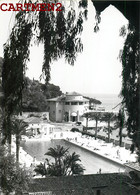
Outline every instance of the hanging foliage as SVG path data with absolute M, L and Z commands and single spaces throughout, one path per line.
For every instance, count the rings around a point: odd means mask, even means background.
M 129 30 L 125 43 L 121 57 L 123 71 L 122 69 L 122 89 L 121 94 L 123 98 L 124 108 L 125 106 L 128 117 L 127 122 L 127 127 L 129 135 L 132 139 L 133 140 L 132 151 L 137 147 L 140 152 L 140 98 L 140 76 L 139 57 L 139 36 L 138 32 L 133 25 L 129 25 Z
M 24 73 L 25 75 L 27 61 L 29 61 L 30 47 L 30 43 L 32 39 L 37 43 L 44 43 L 44 59 L 42 67 L 42 74 L 45 78 L 46 84 L 50 79 L 50 66 L 53 60 L 57 60 L 61 57 L 64 57 L 69 64 L 73 65 L 77 57 L 77 53 L 83 51 L 83 46 L 79 35 L 83 29 L 83 17 L 87 16 L 83 13 L 86 8 L 87 4 L 79 6 L 85 8 L 80 10 L 77 15 L 75 11 L 70 5 L 69 11 L 65 13 L 65 6 L 62 7 L 62 11 L 58 12 L 48 11 L 39 11 L 41 12 L 33 11 L 22 11 L 18 12 L 15 18 L 16 19 L 15 24 L 8 40 L 4 46 L 4 59 L 2 75 L 2 83 L 4 98 L 3 110 L 4 116 L 3 130 L 5 137 L 5 139 L 9 136 L 8 142 L 10 143 L 11 137 L 11 130 L 9 124 L 10 124 L 11 116 L 14 114 L 19 114 L 22 110 L 22 93 L 24 86 Z M 43 4 L 45 2 L 42 0 Z M 86 0 L 83 1 L 86 2 Z
M 73 65 L 77 57 L 77 53 L 84 49 L 79 36 L 83 29 L 83 18 L 87 18 L 87 8 L 88 0 L 81 0 L 79 3 L 79 12 L 78 16 L 70 3 L 69 11 L 65 11 L 64 5 L 61 12 L 41 12 L 33 11 L 35 12 L 27 11 L 28 12 L 20 11 L 16 16 L 16 22 L 13 28 L 9 39 L 4 47 L 4 60 L 2 76 L 2 84 L 4 96 L 4 120 L 8 125 L 11 115 L 16 112 L 17 113 L 21 112 L 22 96 L 22 92 L 24 85 L 23 75 L 26 69 L 26 63 L 29 59 L 30 50 L 29 49 L 31 39 L 34 37 L 35 41 L 39 43 L 42 42 L 44 45 L 44 59 L 42 67 L 42 71 L 47 84 L 50 78 L 50 66 L 52 61 L 64 57 L 69 64 Z M 102 12 L 105 8 L 111 4 L 121 11 L 130 22 L 129 31 L 124 47 L 122 56 L 121 57 L 123 69 L 122 76 L 123 80 L 122 83 L 122 91 L 123 103 L 127 110 L 128 118 L 127 124 L 129 133 L 133 140 L 133 150 L 136 146 L 140 152 L 140 127 L 139 122 L 140 112 L 139 99 L 140 95 L 139 84 L 140 86 L 139 76 L 140 72 L 139 67 L 139 33 L 138 35 L 139 27 L 139 2 L 101 2 L 92 0 L 96 8 L 97 14 L 97 22 L 95 26 L 95 32 L 99 29 L 98 25 L 100 21 L 100 16 L 98 13 Z M 10 130 L 6 130 L 6 134 L 10 132 Z M 44 3 L 44 0 L 40 1 Z
M 122 102 L 123 109 L 126 109 L 127 115 L 128 116 L 127 121 L 127 127 L 129 134 L 130 138 L 132 138 L 133 143 L 131 148 L 132 152 L 136 149 L 137 149 L 139 156 L 139 163 L 140 161 L 140 73 L 139 58 L 140 54 L 139 45 L 139 14 L 140 2 L 136 1 L 106 1 L 102 2 L 93 0 L 92 1 L 95 7 L 97 14 L 97 22 L 95 26 L 95 32 L 99 30 L 100 17 L 100 13 L 110 5 L 114 6 L 127 18 L 129 22 L 128 33 L 121 56 L 122 68 L 123 68 L 122 73 L 122 88 L 121 95 L 123 99 Z M 121 34 L 119 34 L 123 36 L 126 35 L 126 29 L 123 27 L 121 30 Z

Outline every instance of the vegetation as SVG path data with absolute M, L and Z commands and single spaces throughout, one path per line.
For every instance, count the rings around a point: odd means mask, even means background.
M 128 135 L 132 138 L 133 142 L 133 144 L 131 148 L 133 152 L 135 148 L 137 148 L 140 153 L 140 78 L 139 58 L 140 54 L 139 53 L 139 33 L 135 28 L 134 26 L 130 25 L 128 30 L 129 30 L 125 43 L 124 49 L 121 56 L 121 59 L 123 67 L 122 75 L 123 79 L 122 84 L 122 89 L 121 94 L 123 98 L 123 105 L 126 109 L 127 116 L 128 116 L 126 124 L 128 132 Z M 139 156 L 140 157 L 140 156 L 139 152 Z M 140 162 L 140 158 L 139 159 Z
M 3 99 L 2 88 L 2 70 L 3 58 L 0 57 L 0 133 L 1 135 L 2 123 L 3 119 L 2 114 L 2 103 Z
M 69 64 L 73 65 L 77 57 L 77 53 L 84 49 L 79 36 L 83 29 L 83 17 L 87 18 L 87 8 L 88 0 L 80 0 L 78 6 L 80 10 L 77 17 L 72 2 L 74 1 L 70 1 L 69 9 L 66 13 L 64 6 L 61 12 L 53 13 L 55 12 L 25 12 L 21 11 L 16 14 L 16 21 L 8 40 L 4 47 L 4 62 L 2 74 L 3 79 L 2 84 L 4 96 L 4 103 L 3 108 L 4 118 L 3 127 L 5 136 L 10 146 L 11 142 L 11 136 L 10 121 L 13 113 L 19 114 L 22 109 L 22 92 L 25 85 L 24 76 L 26 68 L 26 63 L 29 59 L 29 49 L 31 38 L 36 34 L 34 38 L 37 43 L 43 42 L 44 46 L 44 60 L 42 68 L 43 73 L 45 76 L 46 83 L 48 83 L 50 76 L 50 66 L 51 62 L 63 56 Z M 139 98 L 140 93 L 139 68 L 139 2 L 134 1 L 130 1 L 119 2 L 115 1 L 107 2 L 100 2 L 92 0 L 93 3 L 98 13 L 97 17 L 97 23 L 95 27 L 96 32 L 98 29 L 98 23 L 100 22 L 100 18 L 99 14 L 107 7 L 111 4 L 117 8 L 129 21 L 128 35 L 127 36 L 121 57 L 123 69 L 122 74 L 122 90 L 121 94 L 123 98 L 122 105 L 126 110 L 128 116 L 127 123 L 127 128 L 130 136 L 133 140 L 132 152 L 136 147 L 140 152 L 140 126 L 139 119 L 140 115 Z
M 123 136 L 122 131 L 125 125 L 125 119 L 124 110 L 119 110 L 119 112 L 117 116 L 116 117 L 115 126 L 114 127 L 115 129 L 119 128 L 119 145 L 121 148 L 122 144 L 122 138 Z
M 81 116 L 85 118 L 86 118 L 86 127 L 88 127 L 88 122 L 91 117 L 91 113 L 89 112 L 85 113 Z
M 18 164 L 19 160 L 19 151 L 20 145 L 21 135 L 25 135 L 26 133 L 26 129 L 28 126 L 29 125 L 22 120 L 20 119 L 16 119 L 12 121 L 12 133 L 15 135 L 16 139 L 16 161 Z
M 43 84 L 36 80 L 33 80 L 33 81 L 28 78 L 25 78 L 25 88 L 23 89 L 22 98 L 22 110 L 28 112 L 38 112 L 47 111 L 48 108 L 47 103 L 47 99 L 56 97 L 62 95 L 62 93 L 60 89 L 60 87 L 54 85 L 49 83 L 46 85 L 47 84 Z
M 0 93 L 2 90 L 2 69 L 3 59 L 4 58 L 0 57 Z
M 116 121 L 115 129 L 116 128 L 118 128 L 121 126 L 118 126 L 118 120 L 122 120 L 121 119 L 123 120 L 119 114 L 118 117 L 120 118 L 117 118 L 115 114 L 111 112 L 99 112 L 93 111 L 95 112 L 88 112 L 83 115 L 83 117 L 85 117 L 87 122 L 86 123 L 86 127 L 83 129 L 93 129 L 93 127 L 89 128 L 87 126 L 89 118 L 91 120 L 95 120 L 96 123 L 95 128 L 95 132 L 94 136 L 96 140 L 98 136 L 97 133 L 98 135 L 98 123 L 99 121 L 103 121 L 107 122 L 108 125 L 109 126 L 104 128 L 107 130 L 108 134 L 108 142 L 110 142 L 110 135 L 111 131 L 115 128 L 113 127 L 111 126 L 111 122 Z M 121 137 L 121 134 L 120 135 Z
M 91 115 L 91 119 L 95 120 L 96 124 L 95 131 L 95 141 L 97 139 L 98 127 L 98 121 L 101 121 L 103 116 L 102 117 L 102 113 L 100 112 L 92 112 Z
M 13 192 L 17 195 L 22 195 L 24 190 L 25 191 L 28 190 L 28 184 L 31 178 L 30 179 L 30 174 L 25 168 L 17 167 L 17 162 L 16 164 L 14 156 L 9 154 L 5 146 L 0 145 L 0 188 L 5 195 L 9 195 L 12 191 Z
M 77 128 L 73 128 L 72 127 L 71 132 L 79 132 L 81 131 Z
M 31 12 L 27 12 L 19 11 L 16 15 L 15 20 L 16 20 L 8 41 L 4 44 L 4 58 L 2 76 L 2 84 L 4 96 L 4 103 L 3 107 L 4 117 L 4 123 L 6 124 L 3 128 L 5 133 L 6 139 L 10 145 L 11 139 L 11 129 L 6 127 L 6 125 L 9 126 L 12 115 L 21 113 L 22 107 L 22 92 L 25 86 L 24 76 L 26 69 L 26 64 L 29 59 L 30 52 L 29 48 L 31 40 L 33 37 L 36 44 L 43 43 L 44 47 L 44 61 L 42 67 L 42 75 L 45 79 L 47 85 L 50 78 L 50 65 L 53 60 L 56 60 L 63 56 L 69 64 L 73 65 L 76 59 L 77 53 L 81 52 L 83 48 L 79 34 L 82 32 L 83 28 L 82 26 L 83 22 L 83 17 L 87 18 L 86 17 L 86 8 L 80 11 L 77 16 L 72 4 L 70 3 L 68 12 L 65 12 L 65 7 L 62 8 L 62 11 L 56 13 L 54 12 L 36 12 L 38 11 Z M 83 7 L 83 3 L 79 3 L 79 7 Z
M 53 158 L 54 160 L 54 162 L 49 162 L 48 158 L 47 160 L 46 158 L 46 164 L 44 163 L 43 165 L 42 163 L 35 168 L 35 172 L 38 174 L 40 174 L 43 176 L 59 176 L 74 175 L 78 175 L 83 174 L 84 169 L 82 165 L 78 163 L 82 160 L 80 160 L 80 156 L 74 152 L 71 154 L 67 151 L 69 150 L 65 148 L 62 146 L 58 145 L 54 148 L 49 148 L 47 153 L 44 154 L 47 155 Z
M 103 114 L 102 121 L 103 121 L 107 122 L 108 126 L 106 129 L 107 129 L 108 133 L 108 141 L 110 144 L 110 135 L 111 131 L 115 128 L 111 127 L 111 122 L 115 121 L 115 120 L 116 117 L 114 113 L 108 112 L 104 112 Z
M 100 14 L 103 10 L 111 4 L 114 6 L 128 19 L 129 23 L 127 37 L 125 41 L 123 51 L 121 52 L 120 59 L 122 63 L 122 86 L 121 95 L 123 99 L 122 102 L 122 106 L 125 110 L 127 114 L 128 118 L 127 119 L 126 125 L 130 138 L 132 138 L 133 142 L 133 144 L 131 148 L 132 152 L 137 148 L 138 153 L 139 157 L 139 163 L 140 161 L 140 121 L 139 123 L 140 115 L 140 89 L 140 79 L 139 58 L 140 54 L 139 45 L 139 8 L 140 2 L 134 1 L 125 1 L 121 2 L 117 1 L 105 2 L 100 3 L 100 2 L 92 0 L 97 12 Z M 120 34 L 122 36 L 126 35 L 126 29 L 122 27 Z

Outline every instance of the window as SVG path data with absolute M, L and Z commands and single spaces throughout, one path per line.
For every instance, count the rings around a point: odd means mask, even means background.
M 61 110 L 59 110 L 59 113 L 61 113 Z
M 71 102 L 71 105 L 78 105 L 78 102 Z
M 83 105 L 83 102 L 79 102 L 79 105 Z
M 70 102 L 65 102 L 65 105 L 70 105 Z
M 96 195 L 101 195 L 101 190 L 97 190 L 96 193 Z
M 53 111 L 53 114 L 55 114 L 55 111 Z
M 53 132 L 53 128 L 51 126 L 49 129 L 49 134 L 52 134 Z

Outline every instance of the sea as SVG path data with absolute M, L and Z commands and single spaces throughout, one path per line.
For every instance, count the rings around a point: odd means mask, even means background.
M 88 93 L 84 94 L 84 95 L 91 98 L 94 98 L 101 101 L 103 103 L 99 106 L 101 106 L 105 107 L 105 110 L 108 111 L 119 111 L 121 100 L 122 102 L 121 96 L 120 98 L 118 94 L 93 94 Z

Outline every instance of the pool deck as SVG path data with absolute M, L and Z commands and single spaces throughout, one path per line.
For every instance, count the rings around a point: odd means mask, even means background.
M 110 156 L 107 156 L 98 152 L 97 152 L 91 148 L 87 146 L 83 146 L 85 147 L 81 146 L 79 143 L 72 141 L 70 141 L 66 139 L 64 140 L 66 141 L 77 146 L 90 152 L 100 157 L 101 158 L 105 159 L 114 163 L 121 165 L 123 167 L 124 167 L 124 163 L 118 159 L 111 158 Z
M 115 163 L 124 167 L 124 163 L 129 162 L 135 162 L 135 155 L 130 154 L 130 151 L 124 148 L 116 146 L 114 146 L 110 143 L 111 144 L 106 143 L 103 141 L 98 139 L 96 140 L 93 138 L 82 136 L 81 135 L 81 134 L 70 132 L 65 132 L 65 134 L 61 138 L 57 136 L 55 136 L 55 139 L 62 139 L 67 141 L 77 146 L 94 154 L 100 156 L 98 157 L 103 158 L 111 162 Z M 20 159 L 19 159 L 21 164 L 23 164 L 27 167 L 30 167 L 32 163 L 33 165 L 40 164 L 40 162 L 35 159 L 25 151 L 24 151 L 22 147 L 20 147 L 20 156 L 19 154 Z M 46 136 L 44 136 L 42 137 L 26 138 L 25 141 L 47 141 L 53 139 Z M 15 142 L 13 145 L 13 150 L 15 153 Z
M 71 143 L 76 144 L 76 145 L 88 150 L 88 151 L 93 152 L 93 153 L 103 157 L 107 159 L 117 163 L 121 165 L 122 165 L 128 162 L 136 162 L 137 158 L 136 152 L 132 154 L 130 150 L 125 149 L 125 147 L 116 146 L 112 143 L 106 143 L 105 141 L 98 139 L 92 138 L 89 136 L 84 136 L 86 135 L 81 136 L 81 135 L 77 133 L 77 137 L 74 138 L 74 136 L 70 135 L 66 137 L 66 140 L 70 141 Z M 72 138 L 69 138 L 70 137 Z

